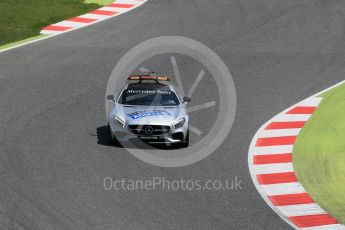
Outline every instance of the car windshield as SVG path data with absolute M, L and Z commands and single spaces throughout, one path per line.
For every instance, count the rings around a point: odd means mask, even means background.
M 135 105 L 156 106 L 171 106 L 178 105 L 179 101 L 176 95 L 173 91 L 166 89 L 161 89 L 157 88 L 159 89 L 128 89 L 124 90 L 119 101 L 119 103 L 127 105 Z

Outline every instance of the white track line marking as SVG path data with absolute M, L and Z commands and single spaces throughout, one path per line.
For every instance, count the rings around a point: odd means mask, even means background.
M 121 13 L 124 13 L 132 9 L 130 8 L 124 8 L 112 6 L 109 5 L 104 7 L 105 8 L 109 11 L 113 11 Z
M 79 28 L 85 26 L 85 23 L 76 22 L 70 21 L 64 21 L 60 22 L 52 25 L 57 26 L 62 26 L 75 28 Z
M 293 182 L 293 183 L 272 184 L 273 185 L 263 185 L 262 187 L 269 196 L 280 195 L 297 194 L 306 192 L 302 185 L 301 184 L 297 182 Z
M 97 10 L 111 11 L 114 12 L 122 13 L 128 11 L 128 9 L 124 8 L 123 7 L 121 11 L 121 8 L 114 7 L 110 7 L 104 6 L 106 7 L 103 7 Z
M 345 230 L 345 226 L 340 224 L 334 224 L 330 225 L 320 226 L 316 227 L 302 228 L 302 230 Z
M 261 138 L 264 137 L 273 137 L 290 136 L 297 136 L 301 130 L 301 128 L 298 128 L 294 129 L 277 129 L 267 130 L 263 130 L 260 136 Z
M 309 98 L 295 105 L 298 106 L 318 106 L 322 100 L 322 98 L 320 97 L 311 97 L 313 98 Z
M 310 114 L 278 114 L 278 115 L 273 118 L 272 118 L 271 122 L 273 121 L 275 122 L 280 121 L 284 122 L 289 121 L 308 121 L 311 116 Z
M 82 15 L 79 17 L 94 19 L 101 20 L 108 19 L 108 16 L 95 14 L 88 13 L 83 15 Z
M 51 35 L 53 36 L 56 35 L 61 34 L 61 31 L 53 31 L 43 30 L 42 29 L 41 34 L 47 35 Z M 49 37 L 45 37 L 47 38 L 52 37 L 50 36 Z
M 279 163 L 277 164 L 266 164 L 254 165 L 253 168 L 253 172 L 255 172 L 255 174 L 265 174 L 280 173 L 291 172 L 295 171 L 293 169 L 292 163 Z
M 326 214 L 326 213 L 320 206 L 315 203 L 310 203 L 312 204 L 305 204 L 293 205 L 281 206 L 277 206 L 277 209 L 281 212 L 286 216 L 300 216 L 311 215 L 322 214 Z
M 293 147 L 293 145 L 282 145 L 280 146 L 272 146 L 258 147 L 254 147 L 253 150 L 253 155 L 272 155 L 277 154 L 292 153 Z

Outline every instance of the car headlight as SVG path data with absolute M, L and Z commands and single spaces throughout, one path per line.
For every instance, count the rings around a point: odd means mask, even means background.
M 175 125 L 173 125 L 175 129 L 177 129 L 183 127 L 183 126 L 185 122 L 185 118 L 184 117 L 180 119 L 175 123 L 173 124 Z
M 123 128 L 125 127 L 125 122 L 119 118 L 115 116 L 114 115 L 113 119 L 116 126 L 119 126 Z

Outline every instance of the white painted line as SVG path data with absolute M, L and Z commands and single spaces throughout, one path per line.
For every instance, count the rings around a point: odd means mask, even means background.
M 70 21 L 64 21 L 60 22 L 52 25 L 57 26 L 63 26 L 68 27 L 77 28 L 85 26 L 85 23 L 76 22 Z
M 302 228 L 302 230 L 345 230 L 345 226 L 340 224 L 331 224 L 333 225 L 329 225 L 314 227 L 306 228 Z
M 274 137 L 291 136 L 297 136 L 301 130 L 301 128 L 296 128 L 294 129 L 279 129 L 263 130 L 260 136 L 260 138 L 265 137 Z
M 100 10 L 110 11 L 114 12 L 123 13 L 128 11 L 132 9 L 133 8 L 126 8 L 110 7 L 106 6 L 99 9 Z
M 295 105 L 298 106 L 318 106 L 322 100 L 322 98 L 320 97 L 311 97 L 313 98 L 309 98 Z
M 293 169 L 292 163 L 279 163 L 277 164 L 269 164 L 255 165 L 253 166 L 253 170 L 255 173 L 256 174 L 265 174 L 280 173 L 291 172 L 295 171 Z
M 103 7 L 96 10 L 108 11 L 115 12 L 120 12 L 116 10 L 115 7 L 110 7 L 104 6 L 106 7 Z
M 252 154 L 255 155 L 272 155 L 277 154 L 292 153 L 293 147 L 293 145 L 281 145 L 279 146 L 273 146 L 257 147 L 253 147 Z
M 118 0 L 113 3 L 119 3 L 123 4 L 121 3 L 126 4 L 136 4 L 134 5 L 140 4 L 146 1 L 142 0 Z
M 305 204 L 293 205 L 281 206 L 277 206 L 277 208 L 281 213 L 287 217 L 294 216 L 317 215 L 315 214 L 326 214 L 326 213 L 320 206 L 315 203 L 311 203 L 313 204 Z
M 132 10 L 132 8 L 126 8 L 112 7 L 108 6 L 103 8 L 107 8 L 108 11 L 112 11 L 119 12 L 119 14 L 125 13 L 126 12 L 130 10 Z
M 265 191 L 267 195 L 271 196 L 278 195 L 284 195 L 302 193 L 306 193 L 305 189 L 303 187 L 300 183 L 296 182 L 292 182 L 294 183 L 284 183 L 280 184 L 264 185 L 262 187 L 264 191 Z
M 93 19 L 97 19 L 98 21 L 106 19 L 110 18 L 108 17 L 110 16 L 96 14 L 88 13 L 80 16 L 81 17 Z
M 56 35 L 61 34 L 61 31 L 55 31 L 47 30 L 43 30 L 42 29 L 41 34 L 49 35 Z M 50 37 L 52 36 L 48 36 Z
M 309 114 L 278 114 L 278 115 L 274 117 L 271 121 L 271 122 L 273 121 L 277 122 L 278 121 L 284 122 L 289 121 L 307 121 L 312 116 Z

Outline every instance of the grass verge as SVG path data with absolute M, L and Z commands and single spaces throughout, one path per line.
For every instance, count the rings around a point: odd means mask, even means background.
M 108 0 L 82 0 L 15 0 L 0 0 L 0 10 L 1 14 L 0 21 L 0 46 L 31 38 L 38 36 L 41 29 L 46 26 L 63 20 L 69 18 L 77 16 L 99 8 L 103 4 L 107 4 L 113 2 Z
M 106 5 L 110 4 L 116 0 L 85 0 L 84 2 L 88 4 L 93 3 L 98 4 L 103 6 Z
M 345 224 L 345 131 L 345 84 L 343 84 L 321 95 L 325 97 L 316 111 L 312 116 L 300 133 L 294 146 L 293 153 L 293 165 L 299 179 L 307 191 L 317 203 L 340 222 Z

